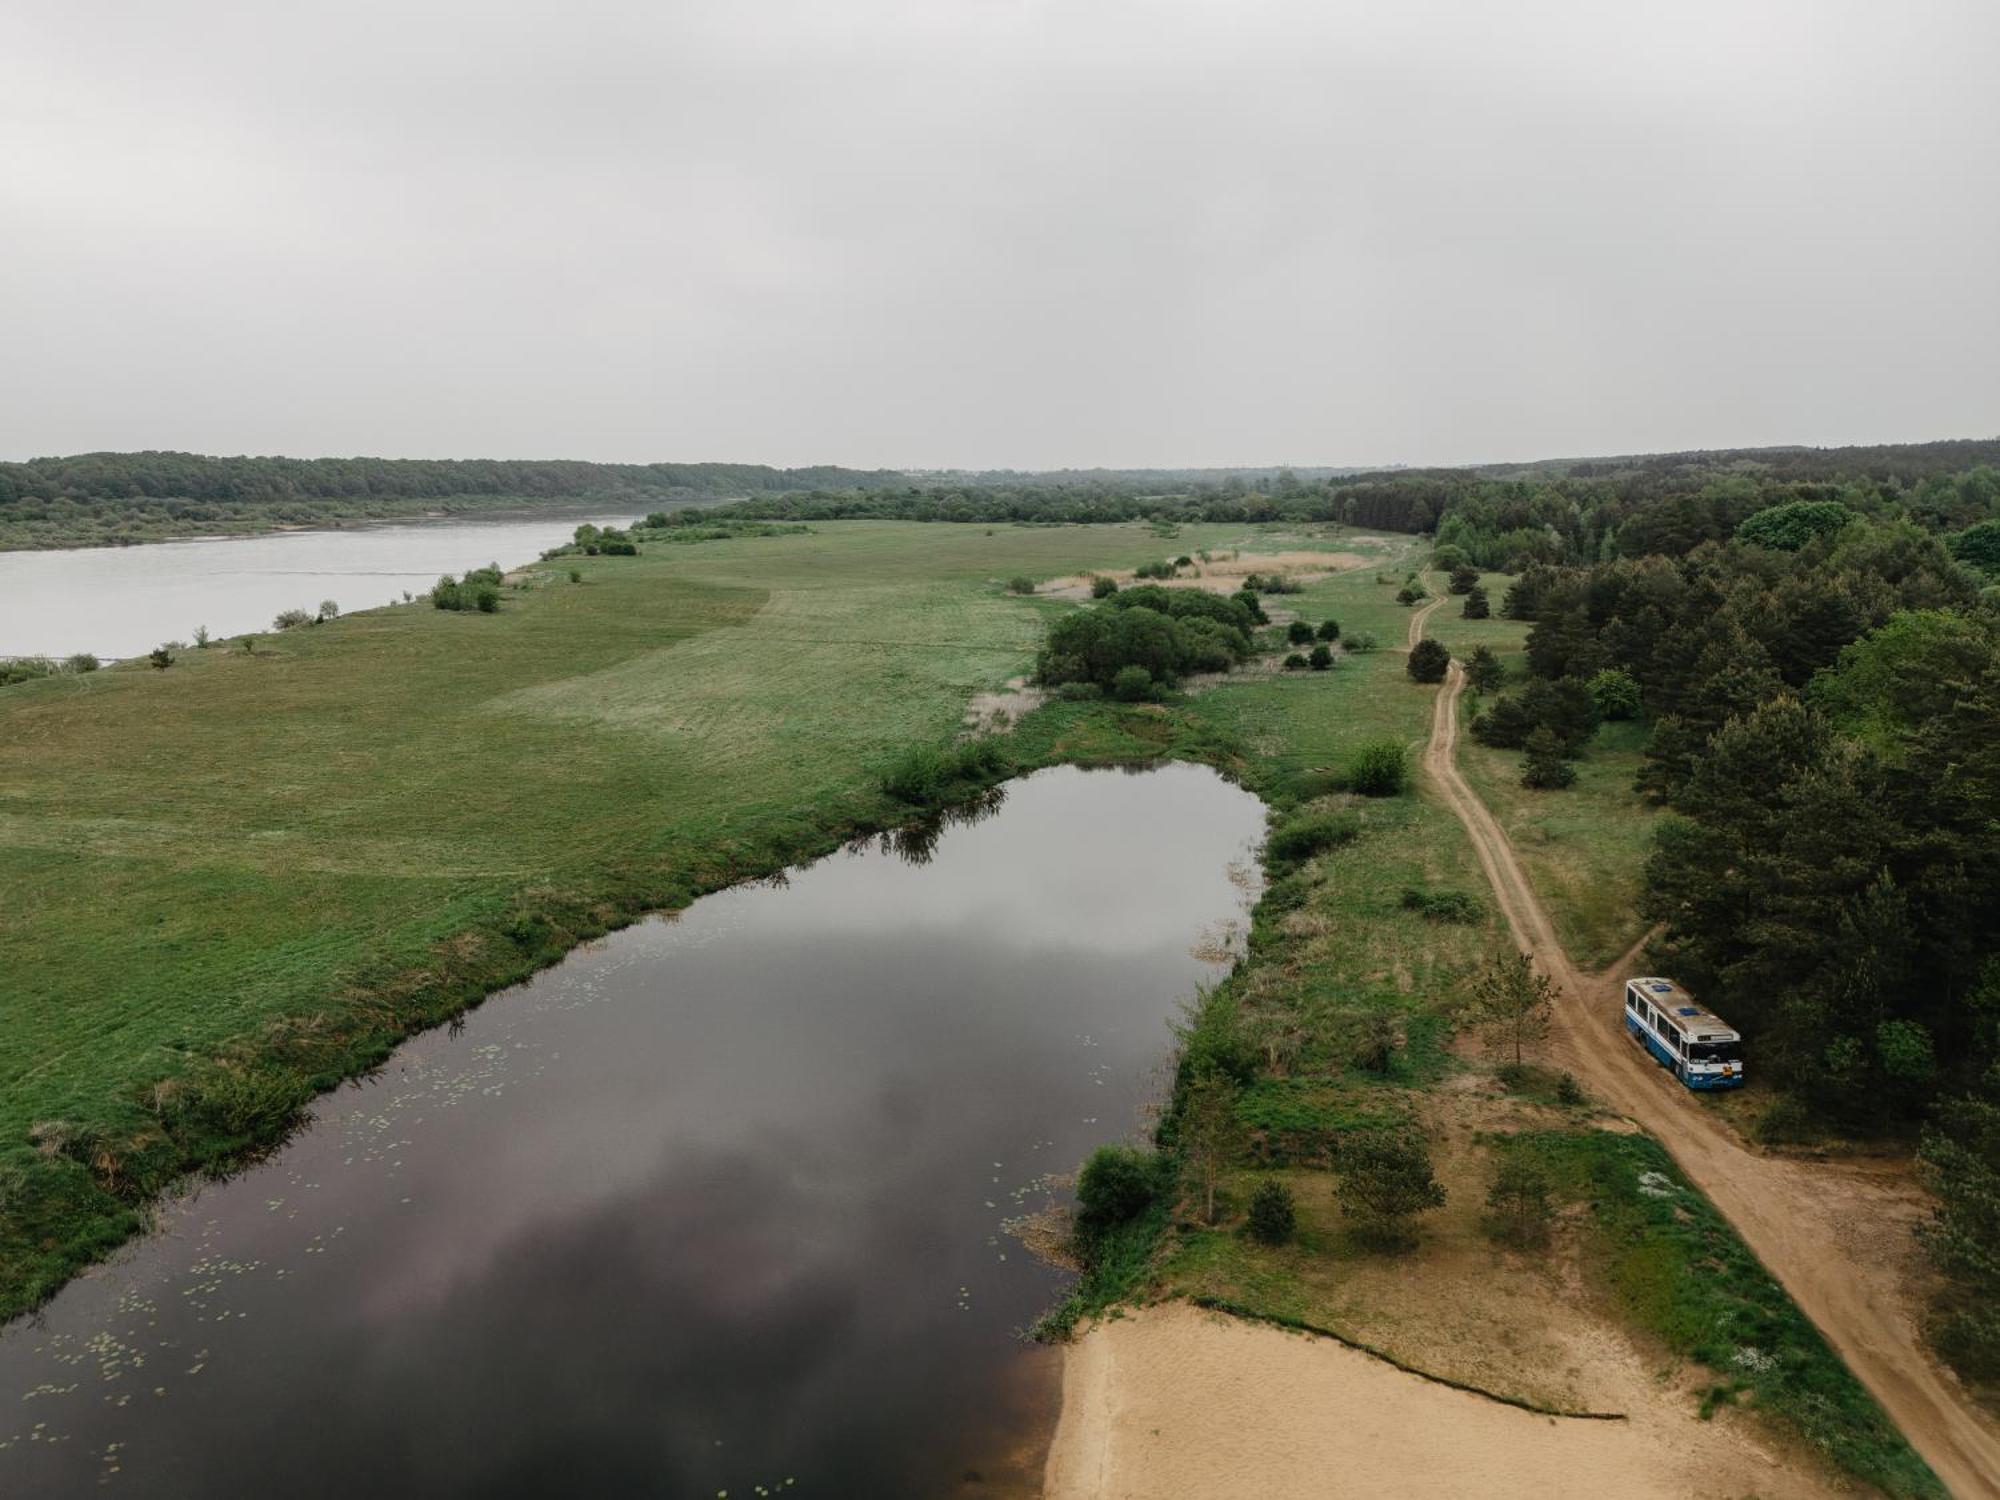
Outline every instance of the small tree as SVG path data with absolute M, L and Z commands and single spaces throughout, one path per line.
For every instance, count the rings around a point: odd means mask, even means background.
M 1296 1229 L 1296 1203 L 1293 1193 L 1284 1183 L 1274 1178 L 1265 1178 L 1256 1188 L 1249 1203 L 1247 1229 L 1252 1238 L 1269 1245 L 1280 1245 L 1290 1241 Z
M 1458 566 L 1450 571 L 1448 586 L 1450 594 L 1465 595 L 1475 588 L 1479 586 L 1480 574 L 1478 570 L 1468 564 Z
M 1234 1078 L 1220 1071 L 1206 1071 L 1187 1086 L 1179 1124 L 1179 1140 L 1182 1156 L 1202 1197 L 1204 1222 L 1213 1225 L 1216 1217 L 1216 1194 L 1222 1177 L 1241 1154 L 1246 1136 L 1236 1112 L 1240 1089 Z
M 315 616 L 302 609 L 289 609 L 279 613 L 274 619 L 272 628 L 281 632 L 309 625 L 315 623 Z
M 1330 648 L 1323 642 L 1314 645 L 1307 659 L 1311 670 L 1322 671 L 1331 669 L 1335 662 Z
M 79 652 L 71 655 L 65 659 L 64 668 L 67 672 L 74 674 L 90 673 L 99 670 L 101 663 L 95 655 L 87 652 Z
M 1485 1034 L 1489 1044 L 1503 1050 L 1511 1049 L 1514 1064 L 1521 1064 L 1525 1047 L 1546 1037 L 1552 1016 L 1555 988 L 1552 979 L 1536 971 L 1528 953 L 1498 956 L 1481 970 L 1472 981 L 1469 1007 L 1474 1024 Z
M 1092 578 L 1091 586 L 1091 594 L 1094 599 L 1102 599 L 1110 597 L 1119 591 L 1116 580 L 1107 576 L 1099 575 Z
M 163 645 L 152 649 L 148 655 L 148 660 L 151 666 L 159 670 L 165 670 L 173 664 L 174 656 L 167 646 Z
M 1577 776 L 1576 770 L 1564 756 L 1561 743 L 1549 728 L 1536 728 L 1526 738 L 1521 786 L 1534 790 L 1549 790 L 1564 789 L 1574 784 Z
M 1483 620 L 1490 617 L 1491 611 L 1488 593 L 1483 586 L 1476 585 L 1466 592 L 1461 613 L 1463 618 L 1471 620 Z
M 1497 656 L 1487 645 L 1476 646 L 1465 662 L 1465 671 L 1468 682 L 1475 691 L 1484 694 L 1495 692 L 1505 681 L 1505 669 Z
M 243 654 L 254 656 L 258 638 L 254 635 L 246 635 L 242 638 L 241 645 Z
M 1316 631 L 1317 638 L 1322 641 L 1330 642 L 1338 640 L 1341 632 L 1338 620 L 1331 618 L 1327 618 L 1321 622 Z
M 1393 741 L 1376 741 L 1361 746 L 1347 765 L 1343 779 L 1348 790 L 1369 797 L 1385 797 L 1401 794 L 1407 780 L 1407 757 L 1403 746 Z
M 1154 680 L 1150 671 L 1142 666 L 1134 664 L 1119 669 L 1113 680 L 1113 692 L 1115 697 L 1124 702 L 1137 702 L 1146 700 L 1153 696 Z
M 1495 1237 L 1523 1247 L 1541 1244 L 1547 1240 L 1551 1201 L 1551 1184 L 1547 1173 L 1537 1162 L 1515 1151 L 1504 1156 L 1485 1200 L 1489 1211 L 1488 1228 Z
M 1428 597 L 1427 593 L 1420 584 L 1412 582 L 1403 586 L 1396 595 L 1396 602 L 1405 606 L 1411 606 Z
M 1283 661 L 1283 668 L 1288 671 L 1299 671 L 1306 670 L 1309 664 L 1306 656 L 1293 651 Z
M 198 625 L 193 632 L 193 640 L 197 649 L 205 649 L 210 642 L 211 638 L 210 633 L 205 625 Z
M 328 621 L 338 618 L 340 614 L 340 607 L 337 602 L 329 598 L 321 601 L 318 610 L 318 617 L 322 620 Z
M 1304 645 L 1315 639 L 1312 627 L 1302 620 L 1294 620 L 1287 627 L 1287 642 L 1295 646 Z
M 1035 591 L 1036 586 L 1033 579 L 1025 576 L 1016 576 L 1009 579 L 1006 586 L 1008 592 L 1018 595 L 1032 595 Z
M 1358 1236 L 1383 1248 L 1406 1248 L 1415 1243 L 1414 1216 L 1442 1206 L 1446 1200 L 1445 1189 L 1436 1181 L 1426 1141 L 1414 1132 L 1362 1131 L 1342 1138 L 1335 1154 L 1336 1195 L 1342 1214 L 1352 1222 Z
M 1629 673 L 1619 669 L 1605 668 L 1589 679 L 1587 690 L 1601 718 L 1608 720 L 1626 720 L 1636 717 L 1641 707 L 1641 688 Z
M 1158 1192 L 1159 1174 L 1157 1160 L 1150 1154 L 1129 1146 L 1111 1145 L 1097 1147 L 1080 1171 L 1077 1186 L 1079 1227 L 1090 1233 L 1135 1219 L 1152 1204 Z
M 1437 683 L 1444 680 L 1451 658 L 1448 649 L 1439 642 L 1426 636 L 1411 648 L 1406 664 L 1408 675 L 1415 681 L 1421 683 Z
M 568 579 L 570 583 L 575 584 L 581 583 L 583 575 L 580 569 L 574 568 L 568 569 Z

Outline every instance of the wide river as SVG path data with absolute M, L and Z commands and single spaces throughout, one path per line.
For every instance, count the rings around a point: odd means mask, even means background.
M 1049 770 L 1014 785 L 989 818 L 946 830 L 924 864 L 875 843 L 616 933 L 471 1013 L 459 1027 L 414 1038 L 375 1076 L 321 1100 L 309 1128 L 267 1162 L 169 1205 L 156 1232 L 0 1337 L 0 1496 L 916 1496 L 1034 1494 L 1057 1399 L 1055 1362 L 1018 1337 L 1067 1283 L 1015 1238 L 1016 1220 L 1067 1197 L 1058 1183 L 1097 1143 L 1132 1138 L 1161 1086 L 1176 1006 L 1213 974 L 1218 939 L 1242 920 L 1261 804 L 1207 770 L 1180 765 L 1142 774 Z
M 491 520 L 359 525 L 346 529 L 55 551 L 0 552 L 0 657 L 89 652 L 108 659 L 139 655 L 168 640 L 190 641 L 198 625 L 219 638 L 269 629 L 275 614 L 292 607 L 313 611 L 329 597 L 345 611 L 379 606 L 428 589 L 442 573 L 458 573 L 493 562 L 512 567 L 570 539 L 579 523 L 629 522 L 632 514 L 569 512 Z

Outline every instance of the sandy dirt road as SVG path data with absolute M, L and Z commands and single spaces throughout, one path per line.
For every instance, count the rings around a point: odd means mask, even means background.
M 1959 1500 L 2000 1497 L 2000 1429 L 1971 1403 L 1955 1379 L 1928 1355 L 1921 1339 L 1912 1292 L 1919 1266 L 1913 1230 L 1926 1211 L 1923 1197 L 1906 1170 L 1884 1164 L 1798 1161 L 1760 1155 L 1629 1040 L 1620 1015 L 1624 960 L 1602 974 L 1584 973 L 1571 963 L 1500 825 L 1462 777 L 1455 762 L 1464 674 L 1455 660 L 1437 700 L 1423 770 L 1465 826 L 1515 938 L 1559 986 L 1554 1049 L 1587 1089 L 1655 1135 L 1687 1175 L 1712 1199 Z M 1412 617 L 1409 640 L 1413 645 L 1441 598 Z

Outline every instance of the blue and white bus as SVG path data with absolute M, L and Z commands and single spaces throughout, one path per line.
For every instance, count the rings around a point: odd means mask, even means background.
M 1669 1069 L 1690 1089 L 1741 1087 L 1744 1081 L 1740 1034 L 1702 1006 L 1673 980 L 1648 977 L 1627 979 L 1624 989 L 1624 1018 L 1627 1029 L 1659 1064 Z

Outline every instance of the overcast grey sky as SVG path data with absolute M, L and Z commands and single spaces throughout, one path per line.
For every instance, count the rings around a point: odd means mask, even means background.
M 0 0 L 0 458 L 101 448 L 991 466 L 1461 461 L 1793 441 L 1835 443 L 2000 433 L 2000 4 L 1985 0 L 753 0 L 138 0 Z

